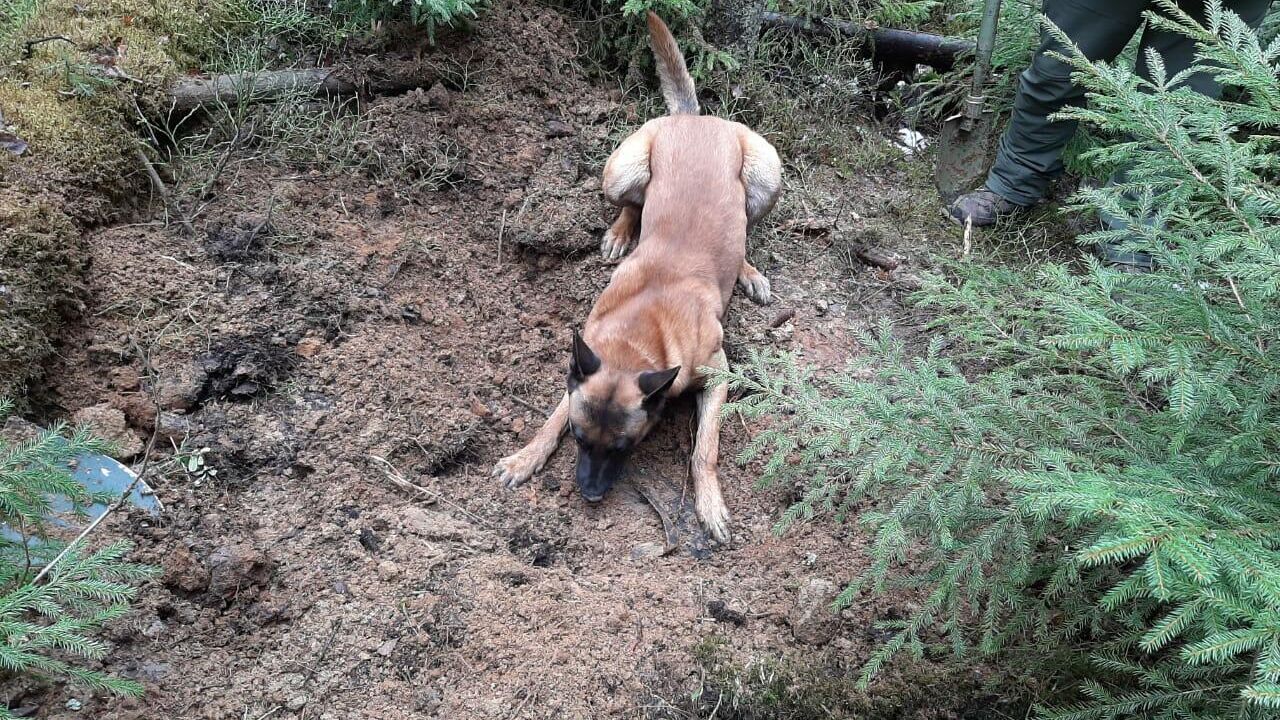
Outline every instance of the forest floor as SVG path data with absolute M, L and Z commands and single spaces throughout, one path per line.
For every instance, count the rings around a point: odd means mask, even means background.
M 614 144 L 644 121 L 642 104 L 582 72 L 576 26 L 562 12 L 527 0 L 502 0 L 437 52 L 459 59 L 435 86 L 371 101 L 361 110 L 360 165 L 309 169 L 252 158 L 223 168 L 194 222 L 194 237 L 158 217 L 93 232 L 89 306 L 47 370 L 42 402 L 50 414 L 126 420 L 120 439 L 136 454 L 156 424 L 161 441 L 150 479 L 166 509 L 159 521 L 140 514 L 109 522 L 109 533 L 134 539 L 137 559 L 162 568 L 128 619 L 111 626 L 105 670 L 142 681 L 147 693 L 137 700 L 95 696 L 70 688 L 10 687 L 10 696 L 48 718 L 410 718 L 783 717 L 799 709 L 752 709 L 749 688 L 781 684 L 824 707 L 813 686 L 844 694 L 826 706 L 830 714 L 864 717 L 989 717 L 993 704 L 983 667 L 962 672 L 921 660 L 895 664 L 864 694 L 851 689 L 859 667 L 884 637 L 874 623 L 903 615 L 908 599 L 860 597 L 827 627 L 820 617 L 829 595 L 866 568 L 869 536 L 823 521 L 772 532 L 796 489 L 758 486 L 759 467 L 733 462 L 753 428 L 730 417 L 724 425 L 722 479 L 735 537 L 727 547 L 710 547 L 684 515 L 684 543 L 664 554 L 662 520 L 636 487 L 645 482 L 677 509 L 686 490 L 693 402 L 678 403 L 637 453 L 631 476 L 598 505 L 584 503 L 572 482 L 572 451 L 563 448 L 527 487 L 509 492 L 488 475 L 493 462 L 526 443 L 562 392 L 571 327 L 581 323 L 611 272 L 595 248 L 613 213 L 599 193 L 599 170 Z M 928 183 L 928 157 L 911 157 L 893 145 L 892 129 L 876 139 L 889 158 L 871 173 L 788 159 L 785 199 L 749 242 L 751 256 L 772 281 L 776 302 L 763 308 L 735 296 L 725 328 L 733 360 L 750 350 L 791 352 L 822 371 L 835 373 L 860 352 L 854 334 L 888 317 L 908 336 L 927 322 L 906 304 L 907 277 L 931 256 L 960 254 L 960 233 L 942 221 Z M 905 259 L 893 274 L 860 262 L 855 249 L 868 241 Z

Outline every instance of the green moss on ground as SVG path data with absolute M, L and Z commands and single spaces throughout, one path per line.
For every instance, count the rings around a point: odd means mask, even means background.
M 220 23 L 229 16 L 230 0 L 22 0 L 0 16 L 0 110 L 5 128 L 30 144 L 24 154 L 0 156 L 0 300 L 0 397 L 17 395 L 38 372 L 40 362 L 51 350 L 58 329 L 80 306 L 85 252 L 81 232 L 130 212 L 133 197 L 146 197 L 146 176 L 136 161 L 139 108 L 155 108 L 172 80 L 212 50 Z M 27 46 L 29 41 L 55 36 L 65 38 Z
M 722 638 L 708 637 L 694 649 L 694 659 L 700 670 L 695 687 L 665 688 L 654 701 L 658 718 L 717 718 L 721 720 L 827 720 L 834 718 L 921 720 L 928 718 L 960 718 L 1024 717 L 1027 709 L 1026 688 L 1013 688 L 1007 679 L 1003 687 L 989 687 L 979 667 L 921 661 L 885 670 L 866 691 L 857 688 L 857 667 L 846 667 L 847 659 L 836 653 L 801 663 L 780 658 L 756 658 L 745 663 L 735 658 Z
M 0 397 L 13 397 L 22 389 L 22 384 L 34 371 L 33 364 L 52 350 L 49 330 L 79 310 L 87 254 L 79 231 L 65 214 L 45 203 L 9 190 L 0 190 L 0 269 L 0 366 Z

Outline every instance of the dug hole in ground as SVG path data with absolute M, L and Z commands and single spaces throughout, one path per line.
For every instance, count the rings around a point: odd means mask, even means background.
M 493 462 L 525 444 L 562 393 L 570 327 L 581 324 L 612 271 L 595 250 L 614 212 L 599 195 L 600 166 L 618 141 L 645 120 L 633 99 L 587 79 L 577 63 L 576 29 L 563 13 L 525 0 L 506 0 L 487 10 L 469 36 L 446 36 L 441 52 L 467 58 L 475 77 L 370 101 L 368 144 L 408 182 L 388 182 L 361 172 L 308 173 L 248 162 L 220 180 L 191 237 L 156 220 L 111 227 L 92 233 L 89 305 L 46 373 L 45 401 L 89 421 L 125 418 L 118 437 L 141 441 L 159 424 L 162 469 L 151 477 L 167 510 L 162 523 L 121 514 L 109 531 L 138 542 L 137 559 L 162 569 L 128 618 L 109 627 L 106 671 L 142 681 L 148 692 L 136 701 L 11 683 L 10 697 L 27 697 L 49 718 L 261 718 L 766 717 L 727 699 L 726 676 L 709 671 L 707 647 L 739 669 L 790 666 L 815 683 L 851 678 L 884 636 L 873 623 L 904 616 L 905 598 L 861 598 L 835 618 L 826 610 L 835 592 L 866 567 L 868 539 L 853 526 L 801 525 L 778 537 L 771 528 L 794 499 L 792 488 L 758 488 L 758 468 L 733 462 L 753 428 L 727 417 L 720 474 L 735 531 L 732 544 L 705 554 L 687 543 L 663 555 L 663 521 L 630 480 L 597 505 L 583 503 L 572 481 L 573 452 L 564 447 L 528 486 L 510 493 L 488 476 Z M 925 323 L 901 302 L 910 285 L 851 256 L 844 237 L 866 229 L 909 264 L 958 242 L 918 192 L 927 158 L 904 157 L 874 173 L 789 162 L 783 203 L 750 241 L 752 257 L 773 282 L 776 303 L 761 308 L 735 296 L 725 328 L 732 359 L 752 349 L 793 351 L 823 372 L 837 372 L 858 349 L 852 333 L 891 314 L 906 336 Z M 865 717 L 987 717 L 983 667 L 960 671 L 908 659 L 893 666 L 855 703 Z M 637 453 L 632 473 L 677 498 L 685 490 L 694 414 L 692 401 L 678 403 Z M 148 346 L 155 377 L 145 379 L 135 342 Z

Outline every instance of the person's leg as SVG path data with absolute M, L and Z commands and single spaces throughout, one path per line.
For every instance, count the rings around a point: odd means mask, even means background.
M 1149 49 L 1159 53 L 1164 65 L 1166 77 L 1172 77 L 1195 64 L 1197 47 L 1194 40 L 1179 33 L 1151 27 L 1144 29 L 1137 65 L 1137 73 L 1146 80 L 1153 80 L 1148 59 Z M 1146 271 L 1153 267 L 1152 256 L 1143 252 L 1121 252 L 1121 242 L 1117 242 L 1098 247 L 1098 257 L 1111 265 L 1135 271 Z M 1224 7 L 1236 13 L 1255 31 L 1261 24 L 1273 0 L 1225 0 Z M 1219 98 L 1223 88 L 1209 72 L 1198 72 L 1189 77 L 1182 85 L 1211 98 Z M 1202 24 L 1206 19 L 1206 5 L 1204 0 L 1179 0 L 1180 9 Z M 1123 230 L 1129 226 L 1128 221 L 1105 212 L 1099 212 L 1099 218 L 1103 227 L 1110 230 Z M 1118 171 L 1108 179 L 1109 186 L 1126 181 L 1124 171 Z
M 1033 205 L 1043 197 L 1051 181 L 1062 172 L 1061 153 L 1076 130 L 1076 122 L 1049 121 L 1049 116 L 1069 104 L 1078 105 L 1084 102 L 1084 92 L 1070 81 L 1070 65 L 1046 55 L 1050 51 L 1068 54 L 1067 50 L 1046 32 L 1041 34 L 1041 44 L 1030 65 L 1021 75 L 1011 119 L 1000 141 L 997 157 L 983 189 L 960 197 L 950 208 L 951 216 L 962 222 L 971 216 L 975 225 L 988 225 L 995 221 L 995 216 Z M 1044 0 L 1044 13 L 1058 27 L 1092 60 L 1112 60 L 1121 52 L 1140 25 L 1148 0 Z

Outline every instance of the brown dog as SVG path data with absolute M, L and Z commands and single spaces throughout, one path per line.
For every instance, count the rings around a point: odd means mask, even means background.
M 602 240 L 602 255 L 616 260 L 638 235 L 636 250 L 619 265 L 588 318 L 582 335 L 574 333 L 567 392 L 549 419 L 525 448 L 497 463 L 493 473 L 513 488 L 533 476 L 553 453 L 566 427 L 570 428 L 579 447 L 576 476 L 581 493 L 589 502 L 599 501 L 619 476 L 630 452 L 657 422 L 667 398 L 698 387 L 698 428 L 691 466 L 698 516 L 712 536 L 721 542 L 729 541 L 728 515 L 717 477 L 720 412 L 727 390 L 722 386 L 705 388 L 700 367 L 726 368 L 721 323 L 736 281 L 756 303 L 769 302 L 769 281 L 745 260 L 747 229 L 773 207 L 781 188 L 781 167 L 777 153 L 767 141 L 741 124 L 700 115 L 691 75 L 668 27 L 651 11 L 648 23 L 663 93 L 671 115 L 648 122 L 615 150 L 604 168 L 603 192 L 622 212 Z

